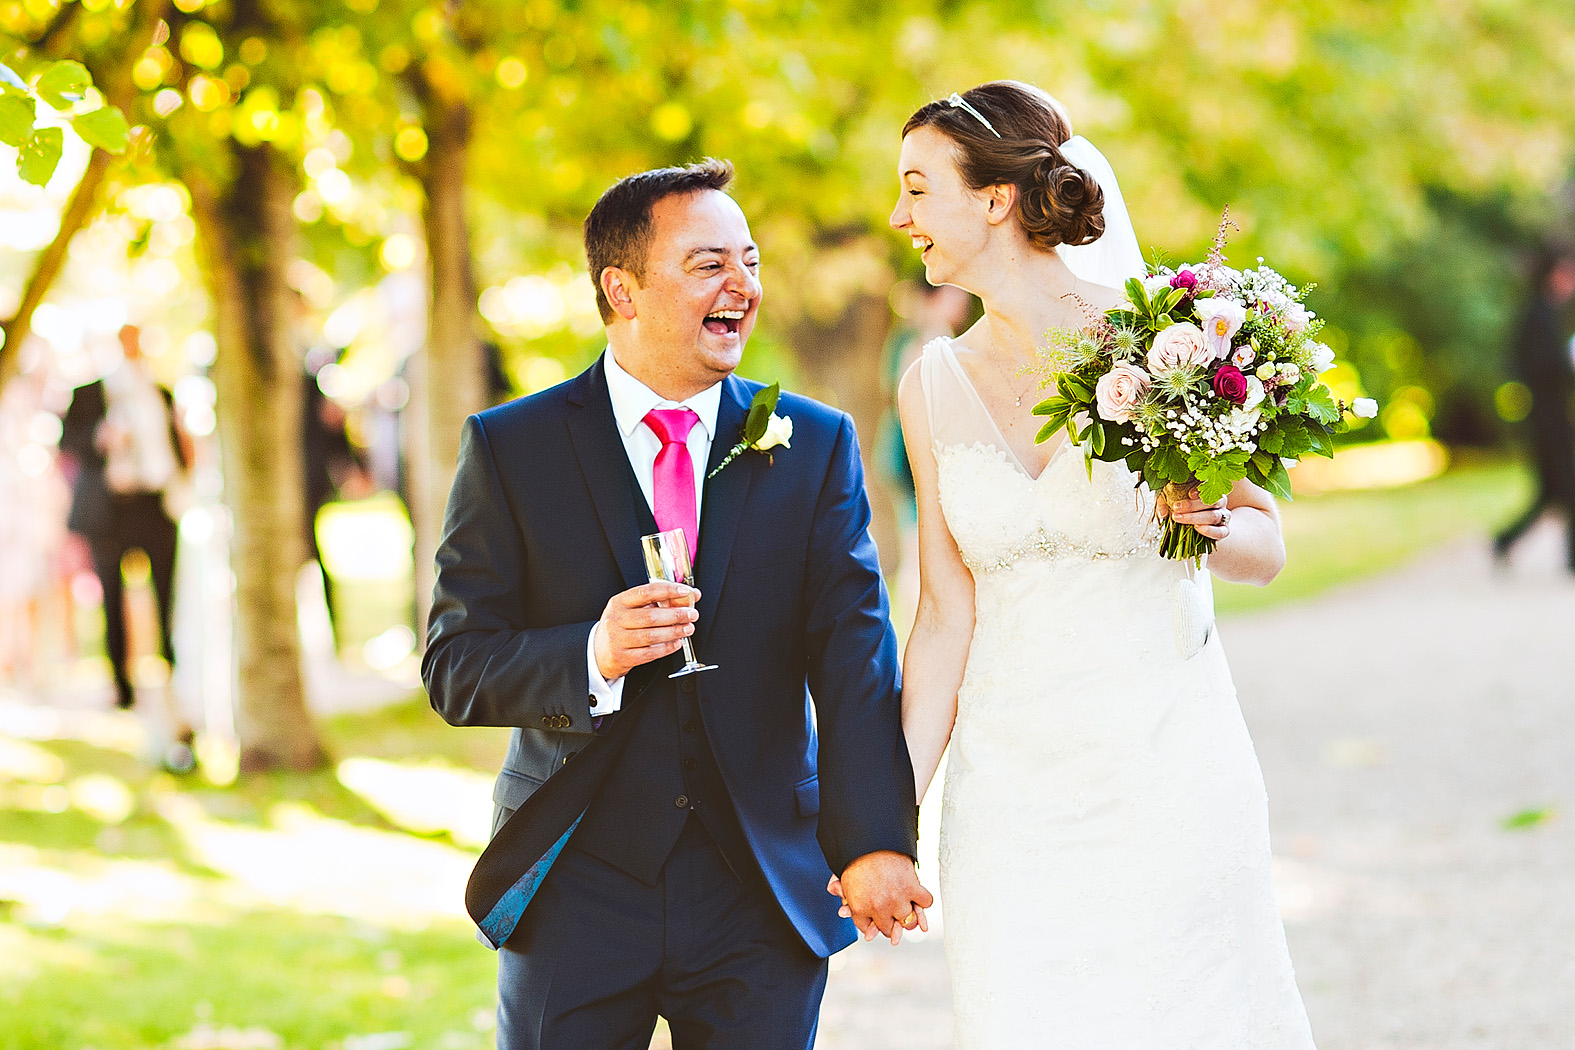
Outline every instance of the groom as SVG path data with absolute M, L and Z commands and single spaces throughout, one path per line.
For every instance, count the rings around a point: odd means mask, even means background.
M 434 708 L 451 724 L 515 727 L 493 798 L 498 807 L 493 838 L 470 879 L 466 904 L 488 942 L 499 949 L 499 1050 L 646 1050 L 658 1015 L 668 1018 L 675 1049 L 800 1050 L 812 1045 L 830 956 L 870 928 L 895 938 L 932 899 L 916 879 L 914 782 L 899 719 L 897 651 L 874 547 L 852 420 L 810 399 L 783 394 L 777 412 L 792 419 L 791 447 L 745 452 L 716 472 L 740 434 L 757 385 L 733 375 L 760 308 L 759 255 L 742 212 L 728 194 L 732 166 L 712 160 L 630 176 L 606 191 L 585 222 L 585 246 L 609 345 L 599 361 L 573 381 L 467 419 L 444 529 L 423 674 Z M 697 593 L 676 584 L 646 582 L 639 537 L 681 527 L 695 551 Z M 672 680 L 683 637 L 716 669 Z M 854 921 L 841 919 L 825 885 L 838 872 Z

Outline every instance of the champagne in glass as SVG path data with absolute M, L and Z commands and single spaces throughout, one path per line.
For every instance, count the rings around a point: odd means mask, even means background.
M 649 579 L 653 582 L 671 582 L 693 587 L 693 570 L 690 553 L 685 533 L 681 528 L 640 537 Z M 697 660 L 690 637 L 682 638 L 682 648 L 686 661 L 684 666 L 667 677 L 676 678 L 704 670 L 716 669 L 716 665 L 702 664 Z M 679 604 L 692 604 L 693 599 L 686 599 Z

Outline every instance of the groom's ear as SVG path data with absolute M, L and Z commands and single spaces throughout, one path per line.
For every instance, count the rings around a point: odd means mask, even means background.
M 625 320 L 632 320 L 637 316 L 631 292 L 638 284 L 628 272 L 618 267 L 610 266 L 603 269 L 600 276 L 601 289 L 608 303 L 615 312 Z

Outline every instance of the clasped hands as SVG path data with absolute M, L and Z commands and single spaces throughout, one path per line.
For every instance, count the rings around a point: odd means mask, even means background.
M 842 900 L 839 916 L 853 919 L 866 941 L 872 941 L 877 934 L 889 938 L 893 945 L 899 944 L 904 930 L 929 930 L 925 909 L 933 905 L 933 895 L 919 882 L 915 864 L 909 857 L 894 851 L 877 851 L 857 858 L 848 864 L 840 877 L 833 874 L 826 891 Z
M 1168 483 L 1156 498 L 1156 514 L 1161 521 L 1170 518 L 1180 524 L 1191 525 L 1202 535 L 1218 543 L 1230 534 L 1229 525 L 1232 513 L 1227 506 L 1228 496 L 1211 503 L 1199 499 L 1199 485 L 1183 486 Z

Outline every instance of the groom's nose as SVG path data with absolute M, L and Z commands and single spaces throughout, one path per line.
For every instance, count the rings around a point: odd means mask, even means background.
M 728 278 L 725 287 L 728 292 L 753 300 L 759 297 L 761 293 L 761 285 L 757 275 L 752 271 L 748 265 L 741 262 L 729 267 Z

